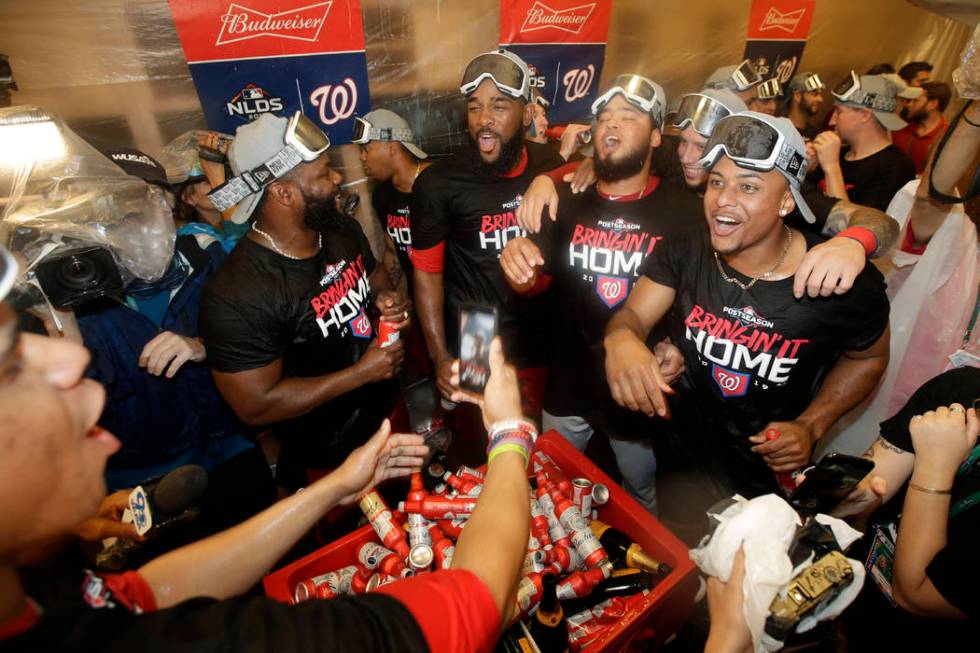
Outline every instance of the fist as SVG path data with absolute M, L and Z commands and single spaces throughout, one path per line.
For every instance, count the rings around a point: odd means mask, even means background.
M 401 339 L 386 348 L 380 348 L 376 340 L 370 345 L 358 363 L 367 382 L 376 382 L 394 378 L 400 371 L 404 358 L 404 343 Z
M 819 134 L 813 142 L 813 146 L 818 160 L 821 166 L 825 166 L 839 163 L 839 159 L 841 147 L 841 138 L 836 132 L 826 131 Z

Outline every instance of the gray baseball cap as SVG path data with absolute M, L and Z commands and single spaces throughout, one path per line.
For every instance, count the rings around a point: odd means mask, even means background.
M 898 103 L 897 97 L 901 89 L 897 84 L 882 75 L 858 75 L 852 71 L 832 92 L 836 103 L 845 106 L 871 110 L 881 125 L 892 131 L 897 131 L 905 127 L 907 123 L 895 113 Z
M 392 111 L 385 109 L 377 109 L 366 114 L 363 119 L 370 124 L 372 128 L 380 130 L 393 130 L 389 133 L 404 134 L 404 138 L 375 139 L 370 140 L 388 140 L 397 141 L 416 157 L 420 159 L 426 159 L 428 155 L 415 144 L 415 135 L 407 121 Z
M 726 89 L 743 92 L 764 81 L 748 58 L 737 65 L 731 65 L 718 68 L 709 76 L 704 85 L 707 88 Z
M 789 90 L 792 92 L 809 92 L 819 90 L 825 88 L 826 86 L 817 74 L 812 72 L 800 72 L 792 78 L 789 84 Z
M 235 176 L 258 167 L 275 156 L 283 149 L 288 119 L 265 112 L 259 118 L 238 128 L 234 140 L 229 148 L 228 159 L 232 171 Z M 263 189 L 248 196 L 237 204 L 231 217 L 232 221 L 239 224 L 247 222 L 264 193 Z
M 893 82 L 900 89 L 897 95 L 900 98 L 910 100 L 916 99 L 924 93 L 924 89 L 920 87 L 914 87 L 909 85 L 896 73 L 887 73 L 880 76 Z

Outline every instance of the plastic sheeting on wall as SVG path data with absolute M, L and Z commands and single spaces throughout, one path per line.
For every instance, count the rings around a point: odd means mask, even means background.
M 7 0 L 0 3 L 0 45 L 9 56 L 20 90 L 13 92 L 13 102 L 37 104 L 60 112 L 74 129 L 97 145 L 131 145 L 153 154 L 176 135 L 205 124 L 166 0 Z M 456 87 L 461 70 L 471 56 L 496 46 L 500 10 L 496 0 L 362 0 L 371 93 L 375 107 L 384 106 L 403 113 L 422 136 L 423 146 L 434 153 L 446 152 L 463 141 L 462 118 Z M 669 95 L 697 90 L 714 67 L 738 61 L 744 48 L 750 0 L 614 0 L 603 81 L 623 72 L 641 72 L 662 83 Z M 970 31 L 967 26 L 899 0 L 818 0 L 812 32 L 801 66 L 833 81 L 852 68 L 862 70 L 883 61 L 900 64 L 912 59 L 927 59 L 935 64 L 934 78 L 947 80 Z

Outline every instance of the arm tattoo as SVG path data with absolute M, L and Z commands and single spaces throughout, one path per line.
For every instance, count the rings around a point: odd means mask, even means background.
M 880 446 L 882 449 L 899 454 L 908 454 L 913 453 L 905 450 L 893 444 L 880 435 L 879 435 L 872 448 L 876 445 Z
M 891 217 L 879 210 L 845 201 L 840 201 L 835 204 L 828 215 L 822 234 L 827 237 L 832 237 L 848 227 L 861 227 L 869 230 L 875 235 L 878 243 L 877 249 L 871 254 L 870 258 L 877 258 L 890 251 L 897 241 L 899 234 L 898 223 Z

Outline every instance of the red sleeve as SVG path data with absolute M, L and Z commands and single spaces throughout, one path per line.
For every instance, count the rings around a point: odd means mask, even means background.
M 123 607 L 136 614 L 157 611 L 157 603 L 152 589 L 143 577 L 137 571 L 128 571 L 118 574 L 108 574 L 103 576 L 104 583 L 112 593 L 114 599 L 118 601 Z
M 444 263 L 445 241 L 442 241 L 436 245 L 427 249 L 421 249 L 409 248 L 409 257 L 414 267 L 424 272 L 433 273 L 442 273 L 444 270 Z
M 433 653 L 492 652 L 498 639 L 501 618 L 490 591 L 476 575 L 466 570 L 450 570 L 424 574 L 383 586 L 377 590 L 396 599 L 413 615 Z
M 561 184 L 565 175 L 576 171 L 582 161 L 574 161 L 542 174 L 543 174 L 551 178 L 555 185 Z
M 910 218 L 905 228 L 905 232 L 900 246 L 900 250 L 907 253 L 915 255 L 923 255 L 929 243 L 926 243 L 920 246 L 915 245 L 915 241 Z

